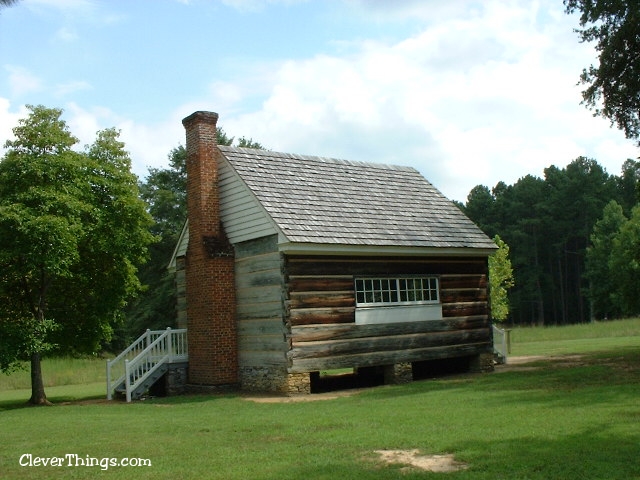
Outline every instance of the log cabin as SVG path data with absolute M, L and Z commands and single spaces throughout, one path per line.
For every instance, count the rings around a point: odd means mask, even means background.
M 492 336 L 488 290 L 488 256 L 497 248 L 493 242 L 414 168 L 216 145 L 217 113 L 198 111 L 182 120 L 186 131 L 188 219 L 169 265 L 175 270 L 178 295 L 178 327 L 188 329 L 189 362 L 188 381 L 190 385 L 235 386 L 248 391 L 278 392 L 287 394 L 312 392 L 321 372 L 347 368 L 359 375 L 375 375 L 387 384 L 409 381 L 435 365 L 462 365 L 471 372 L 493 370 Z

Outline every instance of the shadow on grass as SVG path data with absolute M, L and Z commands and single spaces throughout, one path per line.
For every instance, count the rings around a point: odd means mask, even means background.
M 463 442 L 451 448 L 455 451 L 471 452 L 468 458 L 463 459 L 471 465 L 469 471 L 457 478 L 484 478 L 483 472 L 491 473 L 486 478 L 533 479 L 583 479 L 624 480 L 640 477 L 640 464 L 637 460 L 640 449 L 640 434 L 618 434 L 610 432 L 606 424 L 579 433 L 553 438 L 529 437 L 507 440 L 492 438 L 485 444 Z
M 48 396 L 47 399 L 52 404 L 43 406 L 39 405 L 33 405 L 29 403 L 27 398 L 4 400 L 0 400 L 0 412 L 3 411 L 25 408 L 49 408 L 58 406 L 90 404 L 109 403 L 102 395 L 91 395 L 79 397 L 75 396 L 59 395 L 54 396 Z
M 573 393 L 579 391 L 586 395 L 593 394 L 591 398 L 584 401 L 603 402 L 614 401 L 618 395 L 637 394 L 637 387 L 640 383 L 640 348 L 634 347 L 611 352 L 599 352 L 575 356 L 571 355 L 551 357 L 516 366 L 510 366 L 508 371 L 497 371 L 493 373 L 475 374 L 467 373 L 417 381 L 408 384 L 396 386 L 386 386 L 363 391 L 362 395 L 366 397 L 374 396 L 379 399 L 420 395 L 429 392 L 441 392 L 468 389 L 471 384 L 475 391 L 513 393 L 515 401 L 549 401 L 549 393 Z M 556 396 L 557 401 L 562 401 L 562 396 Z

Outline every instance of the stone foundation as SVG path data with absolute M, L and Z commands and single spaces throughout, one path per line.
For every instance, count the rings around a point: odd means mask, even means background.
M 185 394 L 188 378 L 188 362 L 180 363 L 169 364 L 167 373 L 165 375 L 165 389 L 167 397 L 168 396 Z
M 241 390 L 249 392 L 269 392 L 286 394 L 289 390 L 288 381 L 288 374 L 285 367 L 240 367 L 240 386 Z
M 494 356 L 492 352 L 483 353 L 471 358 L 469 372 L 492 372 L 494 369 Z
M 253 392 L 265 392 L 278 393 L 288 395 L 307 394 L 311 394 L 311 374 L 307 373 L 288 373 L 286 368 L 270 367 L 240 367 L 240 387 L 242 391 Z
M 168 369 L 164 375 L 149 388 L 149 394 L 152 396 L 170 396 L 181 395 L 187 393 L 188 363 L 186 362 L 179 363 L 167 364 Z
M 311 394 L 311 377 L 309 373 L 288 373 L 287 384 L 288 390 L 286 393 L 290 395 L 305 394 Z
M 387 365 L 383 367 L 384 379 L 384 385 L 393 384 L 400 384 L 412 382 L 413 380 L 412 364 L 409 361 L 404 363 L 399 363 L 392 365 Z

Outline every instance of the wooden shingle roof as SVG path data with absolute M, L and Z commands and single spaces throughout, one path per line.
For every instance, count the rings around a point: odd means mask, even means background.
M 221 153 L 257 199 L 289 242 L 318 244 L 481 249 L 495 249 L 495 244 L 449 200 L 431 184 L 415 168 L 273 152 L 260 150 L 219 146 Z

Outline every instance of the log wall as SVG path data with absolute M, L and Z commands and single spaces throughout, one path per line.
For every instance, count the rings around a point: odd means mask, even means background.
M 270 236 L 259 239 L 235 244 L 236 291 L 238 332 L 238 352 L 241 388 L 245 390 L 280 391 L 284 389 L 287 380 L 286 353 L 288 346 L 283 317 L 283 284 L 281 272 L 281 255 L 277 250 L 277 236 Z
M 288 256 L 284 262 L 285 312 L 284 319 L 288 342 L 287 361 L 290 374 L 338 368 L 377 366 L 455 357 L 475 356 L 491 352 L 492 346 L 488 296 L 488 270 L 486 257 L 462 258 L 408 258 Z M 354 276 L 399 276 L 403 275 L 431 275 L 439 277 L 443 319 L 437 320 L 368 325 L 355 325 L 355 303 Z

